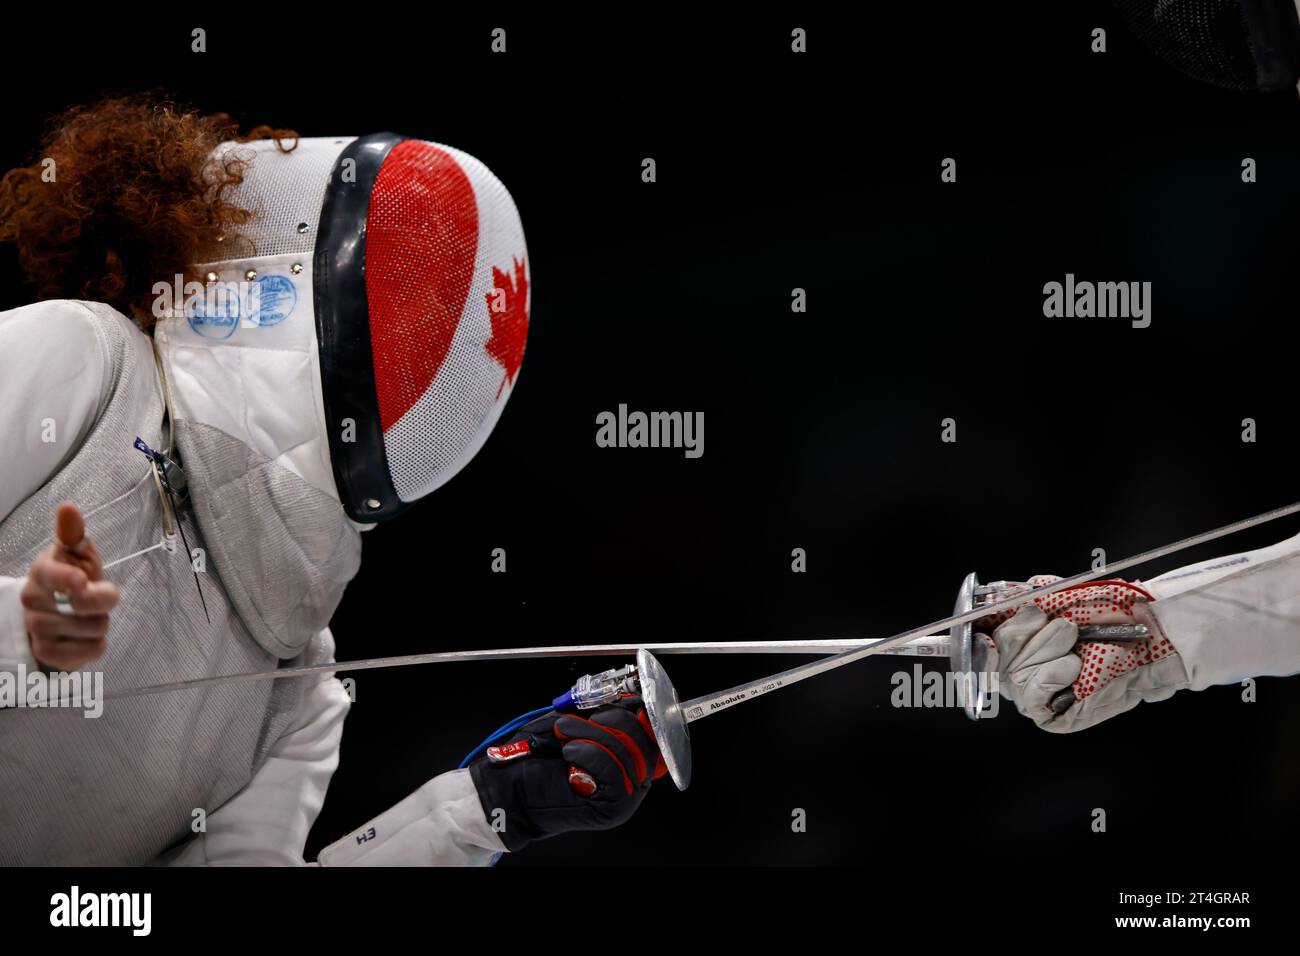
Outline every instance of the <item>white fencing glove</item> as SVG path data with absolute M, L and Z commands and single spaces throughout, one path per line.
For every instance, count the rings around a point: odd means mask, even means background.
M 1023 608 L 994 631 L 995 654 L 989 665 L 1000 672 L 999 690 L 1043 730 L 1065 733 L 1085 728 L 1129 710 L 1142 701 L 1164 700 L 1190 683 L 1182 660 L 1142 605 L 1138 605 L 1135 621 L 1153 628 L 1149 638 L 1130 644 L 1099 642 L 1078 643 L 1078 625 L 1067 616 L 1051 617 L 1034 603 Z M 1056 705 L 1064 692 L 1071 704 L 1059 712 Z
M 990 646 L 990 671 L 999 672 L 1001 693 L 1043 729 L 1062 733 L 1085 728 L 1133 708 L 1139 701 L 1163 700 L 1182 688 L 1199 690 L 1261 676 L 1300 674 L 1300 538 L 1299 534 L 1272 546 L 1213 559 L 1171 571 L 1145 582 L 1093 582 L 1041 597 L 1014 615 L 1008 611 L 976 621 L 973 627 Z M 1077 643 L 1077 626 L 1091 624 L 1142 624 L 1151 630 L 1146 640 L 1123 643 L 1096 641 Z M 1054 576 L 1038 576 L 1025 586 L 1041 586 L 1061 579 Z M 1051 704 L 1068 702 L 1069 690 L 1075 700 L 1063 709 Z

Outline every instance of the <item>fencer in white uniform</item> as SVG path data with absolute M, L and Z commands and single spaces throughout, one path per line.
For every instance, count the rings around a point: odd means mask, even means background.
M 0 314 L 0 432 L 8 441 L 0 469 L 0 680 L 38 668 L 29 622 L 75 621 L 81 594 L 64 594 L 28 574 L 40 561 L 95 550 L 117 595 L 103 657 L 89 666 L 103 674 L 105 691 L 335 660 L 328 621 L 360 563 L 362 530 L 401 513 L 459 472 L 485 442 L 515 385 L 529 325 L 530 275 L 519 216 L 506 189 L 480 162 L 456 149 L 388 134 L 227 144 L 214 155 L 222 169 L 243 168 L 241 182 L 227 197 L 253 214 L 246 228 L 202 262 L 197 290 L 159 280 L 151 332 L 105 303 L 53 299 Z M 54 864 L 302 864 L 304 845 L 336 766 L 349 697 L 339 679 L 326 674 L 108 701 L 97 719 L 57 708 L 8 707 L 0 718 L 0 862 Z M 515 746 L 492 749 L 467 769 L 439 774 L 403 802 L 322 851 L 319 864 L 481 865 L 547 835 L 617 825 L 634 811 L 662 766 L 635 696 L 581 715 L 548 715 L 517 730 Z M 61 502 L 73 502 L 84 519 L 85 542 L 50 543 Z

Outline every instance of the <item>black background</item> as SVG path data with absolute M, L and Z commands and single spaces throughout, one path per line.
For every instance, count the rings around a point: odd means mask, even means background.
M 332 623 L 341 659 L 435 650 L 556 643 L 882 636 L 945 616 L 968 570 L 986 579 L 1085 569 L 1099 546 L 1113 559 L 1293 501 L 1299 110 L 1295 94 L 1231 94 L 1183 77 L 1144 51 L 1104 3 L 878 9 L 857 21 L 798 8 L 714 17 L 633 9 L 607 19 L 493 13 L 451 21 L 440 11 L 306 17 L 267 8 L 29 32 L 10 49 L 10 94 L 0 106 L 5 167 L 28 161 L 46 115 L 102 94 L 159 86 L 202 108 L 317 135 L 393 130 L 461 147 L 486 162 L 509 187 L 524 217 L 533 279 L 531 335 L 517 390 L 487 448 L 453 481 L 401 520 L 365 535 L 365 562 Z M 1075 735 L 1046 735 L 1006 705 L 998 719 L 972 724 L 953 711 L 891 708 L 889 676 L 912 660 L 866 660 L 694 725 L 695 782 L 682 794 L 663 781 L 620 831 L 552 839 L 500 864 L 866 864 L 883 885 L 906 871 L 939 890 L 1059 886 L 1084 892 L 1094 919 L 1117 911 L 1113 894 L 1171 878 L 1198 890 L 1273 886 L 1272 861 L 1293 856 L 1300 833 L 1300 683 L 1266 678 L 1249 706 L 1236 686 L 1183 694 Z M 362 672 L 338 769 L 308 856 L 451 766 L 493 726 L 562 692 L 591 662 L 521 661 Z M 1070 271 L 1081 279 L 1152 282 L 1153 324 L 1043 318 L 1042 285 Z M 705 455 L 595 447 L 595 415 L 618 407 L 704 412 Z M 790 666 L 791 657 L 665 658 L 684 698 Z M 1290 519 L 1133 573 L 1142 577 L 1205 557 L 1270 544 L 1300 530 Z M 0 306 L 29 301 L 8 248 L 0 251 Z M 491 27 L 508 29 L 508 54 L 489 53 Z M 809 30 L 809 53 L 788 52 L 794 25 Z M 189 53 L 192 26 L 208 28 L 208 53 Z M 1089 52 L 1092 27 L 1108 28 L 1108 53 Z M 489 573 L 492 548 L 507 548 L 508 574 Z M 807 549 L 808 573 L 790 573 L 791 548 Z M 790 313 L 792 288 L 807 289 L 808 313 Z M 958 160 L 958 182 L 939 182 L 942 158 Z M 958 443 L 939 441 L 943 418 L 957 419 Z M 1245 156 L 1258 160 L 1259 182 L 1240 182 Z M 658 183 L 640 181 L 642 158 L 657 160 Z M 807 810 L 807 833 L 790 832 L 794 807 Z M 1108 833 L 1090 832 L 1095 807 L 1106 808 Z M 1240 441 L 1245 417 L 1258 420 L 1258 442 Z

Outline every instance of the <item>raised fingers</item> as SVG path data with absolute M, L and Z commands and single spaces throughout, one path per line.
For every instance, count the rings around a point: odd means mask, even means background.
M 89 638 L 58 636 L 43 636 L 32 633 L 30 637 L 32 656 L 46 669 L 69 671 L 78 669 L 103 656 L 107 649 L 107 637 Z
M 94 541 L 86 536 L 84 519 L 76 505 L 70 502 L 62 502 L 56 512 L 56 544 L 53 552 L 54 560 L 80 567 L 91 580 L 103 580 L 102 562 Z
M 45 550 L 33 563 L 28 575 L 28 583 L 24 589 L 24 594 L 34 589 L 39 589 L 49 595 L 56 590 L 74 597 L 83 593 L 90 582 L 87 573 L 80 567 L 57 560 L 53 555 L 52 550 Z
M 78 615 L 106 614 L 115 608 L 119 599 L 119 594 L 116 584 L 106 581 L 91 581 L 79 590 L 58 589 L 68 595 L 74 613 Z M 33 582 L 30 577 L 20 595 L 22 605 L 26 610 L 37 611 L 58 612 L 52 591 Z
M 25 620 L 28 633 L 34 637 L 102 638 L 106 636 L 109 624 L 109 616 L 105 614 L 68 616 L 54 612 L 29 610 L 25 612 Z

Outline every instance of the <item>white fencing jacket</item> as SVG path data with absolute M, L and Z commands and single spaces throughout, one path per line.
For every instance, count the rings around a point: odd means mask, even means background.
M 107 400 L 106 357 L 87 310 L 75 303 L 51 302 L 0 314 L 0 432 L 7 444 L 0 465 L 0 520 L 45 484 L 76 454 Z M 330 780 L 338 764 L 342 726 L 351 702 L 340 680 L 325 673 L 307 686 L 286 730 L 273 745 L 268 758 L 243 790 L 207 815 L 206 830 L 165 854 L 158 862 L 187 865 L 302 865 L 306 838 L 320 810 Z M 454 771 L 436 777 L 405 800 L 320 853 L 321 865 L 485 865 L 506 849 L 487 822 L 468 771 Z M 24 578 L 0 576 L 0 671 L 17 672 L 19 665 L 34 670 L 20 599 Z M 227 382 L 204 381 L 188 386 L 182 375 L 172 390 L 182 390 L 192 412 L 211 396 L 230 395 Z M 59 424 L 60 441 L 47 443 L 32 429 L 32 408 Z M 292 388 L 276 388 L 276 419 L 292 421 Z M 298 420 L 316 421 L 314 409 L 303 407 Z M 333 640 L 327 629 L 322 635 L 333 660 Z M 309 480 L 314 477 L 310 462 L 299 467 Z M 314 473 L 323 483 L 330 476 L 327 469 Z M 283 445 L 301 448 L 300 435 Z

